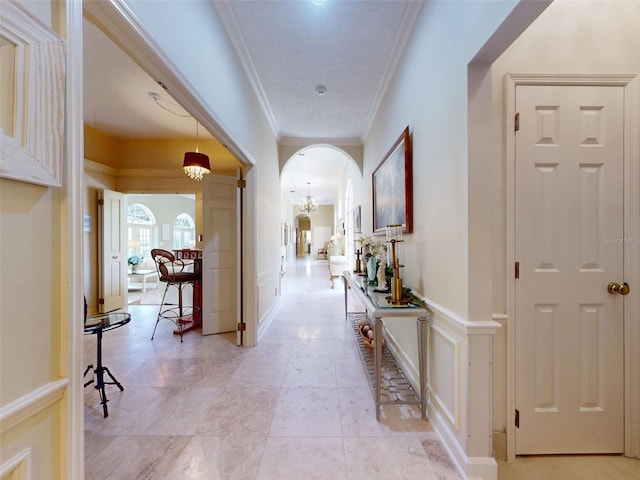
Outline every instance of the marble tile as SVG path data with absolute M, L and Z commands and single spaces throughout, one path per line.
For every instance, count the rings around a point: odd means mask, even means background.
M 230 437 L 208 436 L 193 436 L 180 455 L 176 458 L 171 467 L 162 478 L 170 479 L 191 480 L 254 480 L 257 476 L 267 437 Z
M 347 479 L 342 438 L 269 437 L 264 452 L 256 480 L 314 480 L 334 480 Z
M 369 379 L 359 358 L 355 356 L 350 356 L 334 360 L 336 372 L 336 379 L 338 387 L 367 387 L 369 384 Z
M 271 436 L 342 436 L 337 392 L 337 388 L 303 387 L 293 387 L 291 388 L 283 388 L 280 395 L 269 434 Z
M 250 358 L 245 358 L 241 361 L 236 370 L 229 380 L 229 384 L 240 385 L 247 385 L 273 387 L 281 387 L 285 374 L 289 360 L 288 358 L 276 357 L 254 357 Z
M 257 357 L 264 358 L 290 358 L 293 345 L 292 339 L 270 338 L 263 338 L 255 347 L 243 348 L 243 352 L 242 359 Z
M 294 342 L 290 357 L 295 358 L 322 358 L 327 359 L 332 358 L 332 338 L 301 339 L 297 338 Z
M 85 479 L 90 480 L 155 480 L 159 478 L 166 478 L 165 473 L 170 469 L 183 452 L 191 437 L 177 436 L 117 436 L 104 448 L 86 457 L 85 466 Z M 98 450 L 91 441 L 87 443 L 86 450 Z
M 197 430 L 197 435 L 211 435 L 228 437 L 235 436 L 267 436 L 272 423 L 280 392 L 280 388 L 234 386 L 230 386 L 220 391 L 211 405 L 206 415 Z
M 291 358 L 288 363 L 283 382 L 284 387 L 306 386 L 311 387 L 331 387 L 335 388 L 337 386 L 335 366 L 333 359 L 321 358 Z
M 108 332 L 104 338 L 104 361 L 126 388 L 122 393 L 114 386 L 107 387 L 109 418 L 104 418 L 96 389 L 85 388 L 85 456 L 87 480 L 185 479 L 190 480 L 227 479 L 231 480 L 344 479 L 457 479 L 448 455 L 416 406 L 383 406 L 380 421 L 375 420 L 375 405 L 349 323 L 344 318 L 344 291 L 339 280 L 331 290 L 326 261 L 305 258 L 288 263 L 290 268 L 283 280 L 283 298 L 271 324 L 256 347 L 236 347 L 236 333 L 202 336 L 198 330 L 186 333 L 181 343 L 170 322 L 160 322 L 154 341 L 150 340 L 158 310 L 157 306 L 129 306 L 133 320 L 127 326 Z M 95 361 L 96 336 L 84 337 L 83 360 L 88 364 Z M 362 309 L 349 295 L 349 312 Z
M 457 472 L 443 469 L 435 469 L 429 454 L 423 446 L 420 438 L 412 437 L 365 437 L 353 438 L 345 437 L 344 440 L 347 475 L 350 480 L 369 480 L 373 477 L 377 480 L 412 480 L 418 478 L 425 480 L 459 480 Z

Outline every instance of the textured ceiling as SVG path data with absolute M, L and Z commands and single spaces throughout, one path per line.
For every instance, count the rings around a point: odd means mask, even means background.
M 326 144 L 333 140 L 360 142 L 366 134 L 372 117 L 398 60 L 422 2 L 399 0 L 328 0 L 320 7 L 307 0 L 252 1 L 248 0 L 218 1 L 215 4 L 231 40 L 247 69 L 247 74 L 280 141 L 307 144 L 317 142 Z M 143 71 L 96 27 L 85 21 L 85 86 L 84 103 L 86 124 L 118 138 L 193 138 L 196 122 Z M 320 203 L 333 203 L 338 188 L 337 181 L 347 159 L 330 148 L 313 147 L 288 162 L 282 177 L 282 191 L 295 203 L 306 195 L 308 182 L 313 197 Z M 325 95 L 316 93 L 317 86 L 325 87 Z M 159 94 L 159 102 L 150 97 L 149 91 Z M 200 136 L 210 136 L 201 129 Z
M 235 1 L 229 3 L 233 15 L 225 18 L 227 26 L 235 20 L 240 36 L 230 33 L 240 52 L 249 52 L 248 60 L 254 69 L 271 111 L 280 137 L 307 138 L 361 138 L 365 132 L 368 120 L 387 67 L 390 62 L 397 36 L 402 32 L 403 21 L 408 2 L 402 1 L 328 1 L 319 7 L 308 1 Z M 324 86 L 326 94 L 320 96 L 316 91 L 317 86 Z

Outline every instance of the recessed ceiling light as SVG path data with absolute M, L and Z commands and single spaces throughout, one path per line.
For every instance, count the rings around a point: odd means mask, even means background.
M 327 0 L 310 0 L 312 4 L 319 7 L 324 6 L 327 2 Z
M 321 85 L 317 86 L 315 90 L 316 92 L 319 96 L 323 96 L 326 94 L 327 90 L 328 89 L 324 86 Z

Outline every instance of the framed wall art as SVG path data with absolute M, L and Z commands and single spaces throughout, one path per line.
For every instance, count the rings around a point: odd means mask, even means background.
M 65 49 L 63 40 L 15 2 L 2 2 L 2 14 L 0 18 L 0 69 L 3 73 L 3 84 L 0 90 L 0 177 L 49 186 L 60 186 L 62 182 L 62 172 L 64 141 L 65 77 Z
M 353 213 L 353 229 L 354 233 L 362 233 L 361 226 L 361 206 L 359 205 L 354 208 Z
M 403 225 L 403 233 L 412 233 L 413 212 L 412 205 L 413 200 L 412 189 L 412 155 L 410 141 L 409 127 L 407 126 L 384 158 L 372 174 L 373 208 L 373 228 L 374 234 L 384 234 L 386 225 Z

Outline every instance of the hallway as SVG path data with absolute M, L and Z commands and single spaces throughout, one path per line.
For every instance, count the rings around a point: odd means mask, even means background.
M 302 479 L 337 480 L 459 479 L 430 422 L 421 420 L 418 406 L 384 407 L 379 424 L 375 419 L 375 406 L 351 331 L 345 322 L 342 281 L 337 280 L 335 289 L 330 288 L 327 261 L 305 257 L 289 262 L 283 281 L 283 302 L 264 338 L 255 348 L 235 346 L 235 333 L 203 337 L 197 332 L 186 333 L 182 344 L 172 333 L 172 323 L 160 322 L 154 341 L 149 340 L 157 311 L 157 305 L 131 305 L 132 323 L 104 334 L 104 362 L 126 389 L 122 392 L 112 386 L 107 389 L 109 417 L 104 419 L 96 390 L 85 388 L 85 480 L 179 479 L 184 480 L 298 480 Z M 616 480 L 640 478 L 640 461 L 619 456 L 544 456 L 519 458 L 513 463 L 498 462 L 499 480 Z M 85 336 L 85 365 L 95 361 L 95 336 Z M 360 309 L 357 304 L 348 306 L 350 311 Z
M 257 479 L 262 480 L 313 479 L 459 479 L 436 434 L 415 406 L 384 407 L 380 422 L 376 422 L 374 402 L 349 325 L 345 322 L 342 281 L 336 281 L 336 289 L 330 289 L 327 261 L 306 257 L 289 262 L 283 281 L 283 301 L 266 334 L 255 348 L 235 347 L 235 333 L 203 337 L 197 332 L 186 333 L 182 344 L 172 333 L 172 323 L 160 322 L 154 341 L 149 340 L 158 307 L 132 304 L 129 308 L 133 320 L 126 326 L 104 334 L 104 361 L 125 388 L 123 392 L 112 386 L 107 389 L 109 417 L 104 420 L 97 393 L 92 387 L 85 390 L 85 456 L 86 480 L 181 479 Z M 85 336 L 85 364 L 95 360 L 95 337 Z

